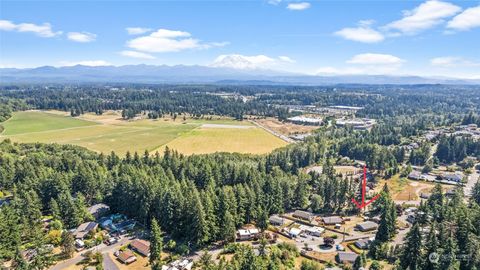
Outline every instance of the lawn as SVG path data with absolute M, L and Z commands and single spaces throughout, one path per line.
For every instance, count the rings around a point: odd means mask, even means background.
M 129 121 L 122 120 L 119 112 L 110 111 L 100 116 L 93 114 L 86 114 L 76 118 L 71 118 L 68 113 L 55 111 L 49 112 L 27 111 L 25 112 L 16 112 L 11 119 L 3 123 L 5 130 L 0 135 L 0 139 L 8 138 L 15 142 L 31 143 L 35 142 L 79 145 L 98 152 L 108 153 L 112 151 L 122 155 L 129 151 L 143 153 L 146 149 L 150 152 L 163 151 L 166 145 L 185 154 L 218 152 L 266 153 L 278 147 L 285 145 L 283 141 L 261 129 L 254 126 L 248 122 L 218 117 L 211 120 L 207 119 L 189 119 L 177 118 L 175 121 L 169 117 L 156 120 L 144 119 Z

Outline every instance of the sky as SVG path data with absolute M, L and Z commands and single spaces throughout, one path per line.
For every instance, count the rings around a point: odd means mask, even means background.
M 30 68 L 47 65 L 56 66 L 69 66 L 78 64 L 95 66 L 140 64 L 161 65 L 200 65 L 241 69 L 245 70 L 268 69 L 299 73 L 324 75 L 373 74 L 440 76 L 480 79 L 480 1 L 447 1 L 431 0 L 423 1 L 401 0 L 323 0 L 313 1 L 261 0 L 119 1 L 108 0 L 98 1 L 38 1 L 0 0 L 0 67 Z

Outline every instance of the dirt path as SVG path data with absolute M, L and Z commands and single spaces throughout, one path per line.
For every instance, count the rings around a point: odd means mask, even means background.
M 250 121 L 250 122 L 259 127 L 270 133 L 275 136 L 283 140 L 288 143 L 294 143 L 295 141 L 286 136 L 272 130 L 254 121 Z

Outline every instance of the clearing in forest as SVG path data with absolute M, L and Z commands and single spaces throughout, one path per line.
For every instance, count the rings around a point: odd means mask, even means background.
M 98 152 L 109 153 L 113 151 L 122 155 L 129 151 L 142 153 L 146 150 L 153 152 L 163 150 L 166 145 L 184 154 L 222 152 L 259 153 L 266 153 L 274 149 L 285 145 L 286 143 L 267 132 L 245 121 L 239 121 L 222 117 L 211 117 L 207 119 L 194 119 L 178 117 L 175 121 L 169 117 L 155 120 L 147 119 L 141 119 L 129 121 L 123 120 L 119 112 L 113 111 L 105 112 L 102 116 L 89 113 L 73 119 L 67 112 L 53 111 L 25 111 L 23 112 L 15 112 L 12 118 L 3 123 L 4 130 L 0 135 L 0 140 L 8 138 L 15 142 L 34 143 L 34 142 L 68 144 L 79 145 Z

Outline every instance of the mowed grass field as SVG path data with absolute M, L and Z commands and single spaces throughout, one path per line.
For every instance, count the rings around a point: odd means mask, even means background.
M 125 121 L 121 119 L 119 112 L 107 112 L 100 116 L 93 114 L 85 114 L 77 118 L 69 117 L 68 113 L 56 111 L 27 111 L 25 112 L 16 112 L 11 119 L 1 124 L 5 129 L 0 135 L 0 140 L 8 138 L 15 142 L 34 142 L 68 144 L 79 145 L 98 152 L 108 153 L 112 151 L 122 155 L 129 151 L 142 153 L 146 150 L 151 152 L 162 151 L 167 146 L 185 154 L 195 154 L 221 152 L 257 153 L 256 154 L 266 153 L 276 148 L 286 145 L 285 142 L 265 131 L 252 125 L 248 122 L 222 118 L 209 120 L 197 119 L 185 119 L 178 117 L 175 122 L 169 118 L 156 120 L 142 119 L 131 121 Z
M 37 132 L 49 131 L 61 129 L 65 129 L 83 127 L 87 126 L 98 125 L 94 122 L 81 120 L 81 119 L 68 118 L 60 115 L 52 114 L 44 112 L 36 111 L 29 111 L 27 112 L 18 112 L 14 114 L 14 117 L 1 124 L 4 128 L 2 135 L 13 135 Z
M 199 127 L 183 134 L 177 138 L 167 143 L 166 146 L 186 154 L 193 154 L 208 153 L 226 151 L 231 152 L 248 153 L 261 154 L 270 152 L 273 149 L 286 144 L 284 141 L 268 133 L 262 129 L 253 126 L 248 128 L 229 128 Z M 160 150 L 164 149 L 163 145 Z

